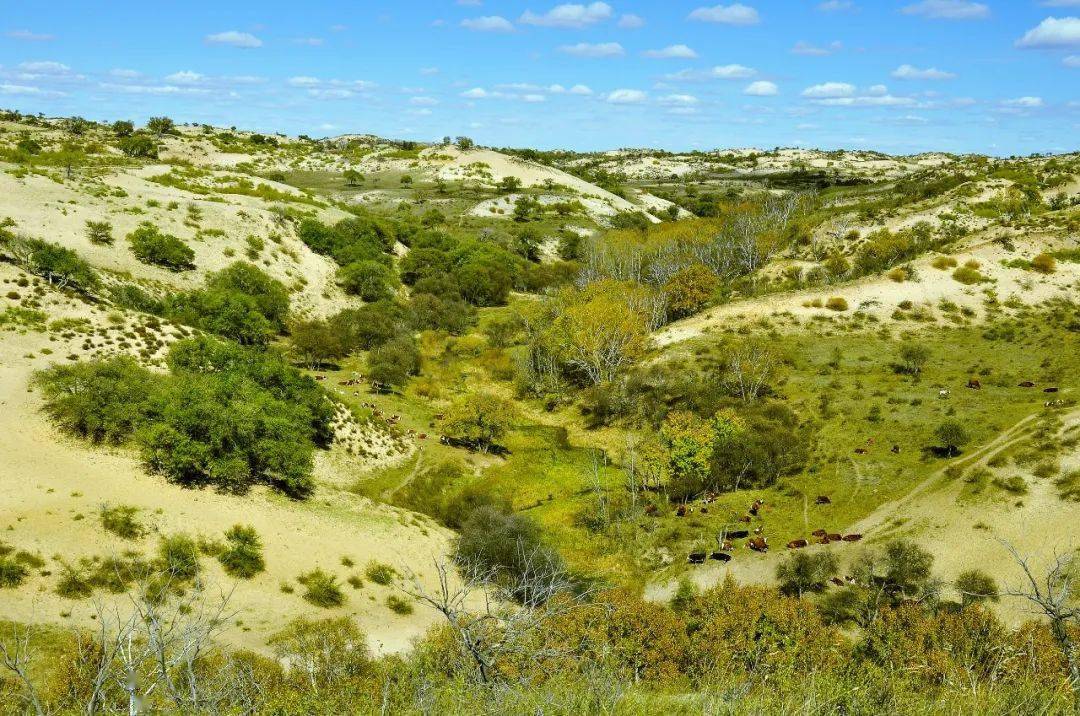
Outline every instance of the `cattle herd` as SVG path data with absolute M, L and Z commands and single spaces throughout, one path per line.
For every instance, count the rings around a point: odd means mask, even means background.
M 688 556 L 688 562 L 695 565 L 704 563 L 708 559 L 726 563 L 732 560 L 731 554 L 737 547 L 735 540 L 745 540 L 745 546 L 754 552 L 765 553 L 769 550 L 768 538 L 763 534 L 764 526 L 751 529 L 724 529 L 717 538 L 718 548 L 711 552 L 699 551 L 691 552 Z M 786 547 L 793 550 L 805 548 L 813 544 L 823 545 L 858 542 L 862 539 L 862 535 L 857 533 L 842 534 L 821 529 L 817 529 L 810 534 L 814 541 L 803 538 L 792 539 L 786 543 Z M 751 523 L 754 517 L 760 517 L 767 504 L 762 500 L 755 500 L 748 509 L 746 514 L 736 518 L 739 523 Z M 698 509 L 703 513 L 708 513 L 708 505 L 715 501 L 717 497 L 714 493 L 707 493 Z M 675 513 L 677 517 L 683 517 L 692 512 L 694 508 L 684 503 L 677 506 Z M 831 499 L 825 495 L 816 496 L 815 505 L 831 505 Z M 647 514 L 654 515 L 659 511 L 651 505 L 651 509 L 646 509 Z

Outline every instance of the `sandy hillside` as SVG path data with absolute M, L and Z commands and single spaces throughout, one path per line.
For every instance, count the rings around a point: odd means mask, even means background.
M 390 563 L 403 575 L 410 570 L 426 576 L 435 557 L 446 553 L 450 534 L 427 518 L 369 501 L 343 489 L 368 469 L 392 459 L 393 442 L 355 425 L 347 442 L 382 454 L 363 459 L 347 454 L 342 446 L 318 455 L 315 474 L 319 487 L 309 501 L 292 501 L 262 488 L 242 497 L 182 488 L 146 473 L 135 454 L 125 449 L 94 448 L 58 433 L 41 412 L 39 396 L 29 388 L 32 371 L 90 352 L 83 347 L 84 333 L 68 339 L 42 329 L 0 332 L 0 522 L 0 539 L 18 549 L 40 553 L 47 561 L 48 575 L 34 575 L 21 588 L 4 591 L 5 617 L 62 624 L 90 625 L 93 600 L 67 600 L 53 593 L 63 562 L 75 562 L 81 557 L 103 557 L 133 549 L 152 557 L 160 535 L 178 531 L 220 539 L 224 530 L 237 523 L 254 525 L 265 545 L 266 571 L 250 581 L 232 582 L 211 557 L 202 559 L 211 591 L 235 589 L 230 605 L 236 612 L 234 624 L 223 637 L 231 643 L 262 649 L 267 637 L 293 616 L 353 615 L 378 652 L 403 650 L 432 623 L 432 612 L 418 607 L 412 615 L 400 616 L 388 609 L 385 599 L 397 589 L 375 585 L 361 575 L 370 560 Z M 343 583 L 348 601 L 341 609 L 323 610 L 304 602 L 296 577 L 319 566 L 341 580 L 358 573 L 365 583 L 358 591 Z M 132 543 L 103 531 L 97 513 L 103 504 L 136 506 L 154 533 Z M 118 324 L 106 309 L 93 309 L 73 300 L 47 293 L 42 307 L 51 318 L 85 318 L 94 329 L 112 325 L 118 336 L 132 325 L 131 320 Z M 10 282 L 18 273 L 7 265 L 0 266 L 0 277 Z M 165 328 L 160 339 L 166 345 L 174 336 Z M 288 581 L 296 591 L 288 595 L 279 588 Z M 4 308 L 15 302 L 3 297 Z M 343 557 L 356 565 L 345 567 Z
M 299 312 L 326 315 L 352 303 L 335 284 L 336 268 L 329 259 L 315 254 L 293 235 L 292 226 L 280 222 L 270 210 L 272 205 L 259 198 L 230 194 L 207 197 L 148 180 L 166 173 L 170 167 L 156 165 L 130 170 L 120 170 L 96 178 L 82 177 L 61 184 L 45 176 L 31 175 L 21 178 L 0 172 L 0 195 L 4 196 L 3 216 L 10 216 L 16 223 L 15 230 L 74 249 L 95 267 L 178 289 L 189 289 L 202 284 L 205 275 L 238 260 L 250 260 L 294 290 L 292 301 Z M 195 270 L 178 273 L 137 261 L 124 237 L 144 221 L 151 221 L 163 231 L 185 239 L 195 253 Z M 107 246 L 93 244 L 86 236 L 86 221 L 109 221 L 113 227 L 114 244 Z M 315 211 L 321 220 L 332 222 L 348 216 L 345 212 L 329 208 Z M 247 254 L 247 236 L 258 237 L 263 247 L 254 258 Z M 291 195 L 296 189 L 271 182 L 263 182 Z M 199 218 L 193 222 L 190 208 L 194 206 Z
M 839 286 L 810 289 L 736 301 L 706 311 L 699 315 L 667 325 L 653 336 L 657 344 L 663 346 L 694 338 L 712 329 L 782 314 L 802 320 L 840 315 L 825 308 L 806 305 L 813 301 L 823 301 L 831 297 L 844 297 L 852 311 L 858 310 L 884 321 L 894 321 L 893 315 L 901 302 L 910 301 L 914 305 L 934 312 L 940 301 L 947 300 L 982 315 L 985 291 L 992 290 L 1002 303 L 1016 296 L 1026 304 L 1039 303 L 1056 296 L 1074 296 L 1076 283 L 1080 278 L 1080 264 L 1059 262 L 1056 272 L 1049 275 L 1003 266 L 1000 261 L 1026 256 L 1030 257 L 1045 249 L 1051 238 L 1031 238 L 1016 243 L 1017 252 L 1008 252 L 996 243 L 986 243 L 952 254 L 961 265 L 972 260 L 978 262 L 980 272 L 991 281 L 967 286 L 952 278 L 953 269 L 942 270 L 932 267 L 932 256 L 911 262 L 917 273 L 917 280 L 898 283 L 882 276 L 871 277 Z

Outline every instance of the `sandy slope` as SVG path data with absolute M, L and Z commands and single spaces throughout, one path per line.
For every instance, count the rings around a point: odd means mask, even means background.
M 318 456 L 315 474 L 320 484 L 314 497 L 306 502 L 291 501 L 261 488 L 244 497 L 185 489 L 146 473 L 133 453 L 119 449 L 92 448 L 58 433 L 40 412 L 40 398 L 28 388 L 32 372 L 80 351 L 81 338 L 51 341 L 45 332 L 0 332 L 0 539 L 15 547 L 41 553 L 47 559 L 50 576 L 33 575 L 22 587 L 0 593 L 4 617 L 64 624 L 89 625 L 94 603 L 62 599 L 53 592 L 61 560 L 73 561 L 84 556 L 108 556 L 131 548 L 152 555 L 158 540 L 156 533 L 136 543 L 122 541 L 102 530 L 97 514 L 102 504 L 130 504 L 143 509 L 143 519 L 161 534 L 179 531 L 218 538 L 235 523 L 254 525 L 264 542 L 267 571 L 252 580 L 237 582 L 231 604 L 238 622 L 223 637 L 232 643 L 261 649 L 267 637 L 293 616 L 353 615 L 377 651 L 402 651 L 432 623 L 432 613 L 418 606 L 413 616 L 397 616 L 384 603 L 395 587 L 382 587 L 368 582 L 358 591 L 344 584 L 349 602 L 338 610 L 321 610 L 304 602 L 296 577 L 319 566 L 343 580 L 374 559 L 426 575 L 434 557 L 446 554 L 450 534 L 426 518 L 372 502 L 342 489 L 370 466 L 337 450 Z M 44 306 L 52 318 L 79 315 L 103 326 L 104 314 L 70 301 L 54 300 Z M 212 587 L 229 590 L 234 584 L 211 558 L 202 560 Z M 294 594 L 283 593 L 279 586 L 289 580 L 297 590 Z M 347 555 L 357 566 L 347 569 L 340 561 Z M 10 266 L 0 266 L 4 278 L 14 273 Z
M 953 254 L 961 264 L 972 259 L 980 262 L 980 272 L 993 281 L 968 287 L 952 279 L 952 269 L 942 271 L 931 267 L 932 257 L 925 257 L 911 263 L 917 271 L 918 280 L 898 283 L 882 276 L 870 277 L 848 284 L 770 295 L 760 298 L 734 301 L 664 327 L 653 336 L 659 346 L 669 345 L 697 337 L 712 329 L 780 314 L 789 314 L 799 319 L 836 315 L 830 310 L 803 305 L 809 301 L 837 296 L 845 298 L 853 311 L 857 309 L 888 322 L 900 302 L 907 300 L 933 309 L 942 299 L 973 310 L 981 316 L 985 289 L 992 289 L 1002 303 L 1015 295 L 1028 304 L 1035 304 L 1057 295 L 1074 296 L 1076 283 L 1080 278 L 1080 264 L 1060 262 L 1055 274 L 1045 275 L 1000 265 L 1002 260 L 1034 255 L 1045 249 L 1052 239 L 1030 237 L 1017 243 L 1018 252 L 1007 252 L 997 244 L 987 243 Z

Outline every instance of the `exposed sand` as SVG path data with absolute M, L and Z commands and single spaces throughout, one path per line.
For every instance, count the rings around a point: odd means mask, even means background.
M 221 539 L 222 532 L 237 523 L 254 525 L 265 545 L 266 571 L 250 581 L 237 581 L 230 605 L 238 621 L 222 636 L 228 643 L 262 649 L 268 636 L 293 617 L 352 615 L 378 652 L 402 651 L 433 622 L 434 614 L 418 605 L 413 615 L 397 616 L 384 601 L 397 588 L 374 585 L 367 580 L 360 591 L 343 584 L 348 600 L 342 609 L 323 610 L 304 602 L 296 577 L 319 566 L 343 579 L 352 574 L 361 574 L 369 559 L 390 563 L 403 573 L 413 569 L 427 581 L 434 557 L 445 555 L 451 534 L 427 518 L 373 502 L 343 489 L 377 462 L 351 457 L 340 448 L 318 455 L 315 475 L 319 484 L 314 497 L 301 503 L 260 488 L 243 497 L 182 488 L 146 473 L 134 453 L 125 449 L 94 448 L 58 433 L 40 411 L 40 398 L 27 387 L 33 371 L 81 351 L 81 337 L 51 341 L 47 333 L 0 331 L 0 539 L 17 548 L 39 553 L 47 559 L 51 576 L 34 575 L 20 588 L 3 591 L 4 617 L 57 624 L 91 625 L 92 600 L 69 601 L 54 594 L 61 559 L 72 562 L 83 556 L 105 556 L 131 549 L 151 555 L 158 545 L 155 533 L 133 544 L 103 531 L 97 514 L 102 504 L 126 504 L 141 507 L 143 520 L 161 534 L 179 531 Z M 51 294 L 44 308 L 52 317 L 79 316 L 103 325 L 104 313 Z M 234 585 L 212 558 L 202 559 L 211 591 L 232 589 Z M 374 451 L 381 445 L 388 460 L 390 443 L 376 435 L 366 441 Z M 15 276 L 13 267 L 1 265 L 0 277 Z M 279 586 L 289 580 L 297 592 L 284 594 Z M 354 561 L 352 569 L 341 565 L 343 556 Z

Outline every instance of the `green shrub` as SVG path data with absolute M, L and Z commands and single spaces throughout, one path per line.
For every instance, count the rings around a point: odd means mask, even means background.
M 122 356 L 94 361 L 82 362 L 72 365 L 57 365 L 35 375 L 34 382 L 43 392 L 46 412 L 64 429 L 90 441 L 117 444 L 124 442 L 147 420 L 151 396 L 159 380 L 130 357 Z
M 102 525 L 105 530 L 125 539 L 132 540 L 141 539 L 146 533 L 146 529 L 138 519 L 139 508 L 128 505 L 120 505 L 114 506 L 104 505 L 101 509 L 100 515 Z
M 247 579 L 265 570 L 265 563 L 262 553 L 262 543 L 254 527 L 239 525 L 235 525 L 224 534 L 228 545 L 216 557 L 230 576 Z
M 86 227 L 87 237 L 91 243 L 103 245 L 110 245 L 115 241 L 112 234 L 113 228 L 110 222 L 104 221 L 96 221 L 86 220 Z
M 345 595 L 339 586 L 334 576 L 319 569 L 316 569 L 298 577 L 297 581 L 305 587 L 304 599 L 317 606 L 325 608 L 340 607 L 346 600 Z
M 1053 273 L 1056 269 L 1056 259 L 1052 255 L 1045 253 L 1041 253 L 1032 259 L 1031 263 L 1032 269 L 1040 273 L 1048 274 Z
M 52 285 L 62 288 L 71 288 L 86 292 L 91 291 L 99 286 L 100 282 L 96 273 L 91 266 L 73 251 L 57 244 L 23 236 L 17 236 L 5 231 L 0 231 L 0 250 L 18 265 L 28 272 L 42 277 Z
M 984 282 L 989 280 L 977 268 L 973 268 L 965 265 L 956 269 L 952 275 L 955 280 L 965 285 L 973 285 Z
M 829 297 L 825 303 L 825 307 L 829 310 L 840 312 L 848 310 L 848 303 L 844 297 Z
M 197 541 L 185 533 L 176 533 L 171 535 L 163 537 L 158 550 L 163 572 L 173 579 L 183 581 L 193 579 L 200 572 L 199 549 Z
M 126 237 L 136 258 L 145 263 L 161 266 L 173 271 L 194 269 L 194 251 L 182 240 L 175 236 L 162 233 L 159 228 L 150 223 L 143 223 Z
M 408 615 L 413 613 L 414 609 L 412 603 L 407 599 L 398 595 L 389 595 L 386 600 L 389 608 L 394 612 L 400 615 Z
M 391 584 L 397 575 L 397 571 L 390 565 L 372 560 L 365 568 L 365 575 L 373 582 L 380 585 L 386 586 Z
M 20 586 L 29 574 L 27 567 L 9 556 L 0 557 L 0 588 L 12 588 Z

